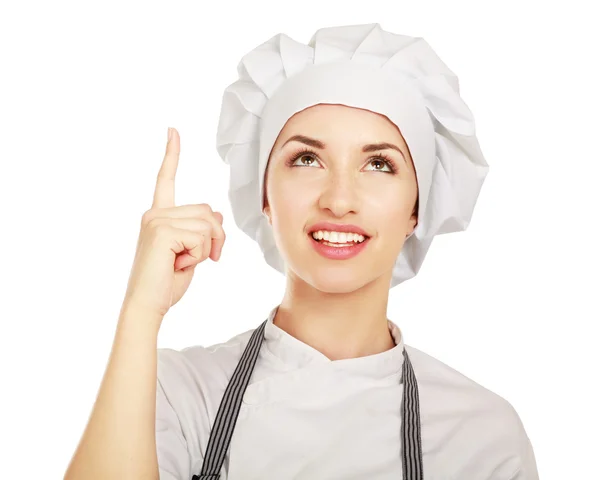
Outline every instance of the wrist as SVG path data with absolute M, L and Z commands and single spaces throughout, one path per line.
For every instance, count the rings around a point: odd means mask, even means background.
M 158 333 L 164 317 L 165 316 L 156 311 L 139 304 L 133 301 L 125 301 L 122 306 L 119 318 L 119 324 L 123 323 L 139 325 L 142 328 L 148 327 L 147 328 Z

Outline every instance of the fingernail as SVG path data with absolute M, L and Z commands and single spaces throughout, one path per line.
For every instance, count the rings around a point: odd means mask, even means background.
M 171 139 L 172 135 L 172 129 L 170 126 L 168 129 L 168 143 Z

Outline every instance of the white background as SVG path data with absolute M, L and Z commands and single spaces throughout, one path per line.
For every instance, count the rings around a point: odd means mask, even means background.
M 433 356 L 507 399 L 519 413 L 534 447 L 541 479 L 595 478 L 599 443 L 598 330 L 598 241 L 600 156 L 597 142 L 599 122 L 598 27 L 589 2 L 373 1 L 356 3 L 325 1 L 229 1 L 223 2 L 4 2 L 0 10 L 0 187 L 1 233 L 0 433 L 2 478 L 62 478 L 87 422 L 105 368 L 133 258 L 142 213 L 149 208 L 169 126 L 179 128 L 182 148 L 176 190 L 177 204 L 208 203 L 223 214 L 227 238 L 221 261 L 201 263 L 186 297 L 168 313 L 159 333 L 159 347 L 182 348 L 193 344 L 210 345 L 257 326 L 283 297 L 284 277 L 265 263 L 258 245 L 235 226 L 227 198 L 228 168 L 217 155 L 215 137 L 223 89 L 237 78 L 236 66 L 243 55 L 279 32 L 306 43 L 318 27 L 377 22 L 386 30 L 424 38 L 459 77 L 462 95 L 476 117 L 478 137 L 490 168 L 468 231 L 436 238 L 417 277 L 391 290 L 388 316 L 401 326 L 407 343 Z

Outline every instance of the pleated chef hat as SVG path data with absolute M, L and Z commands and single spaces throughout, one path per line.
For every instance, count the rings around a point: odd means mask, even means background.
M 460 96 L 458 78 L 441 60 L 424 39 L 386 32 L 376 23 L 318 29 L 307 45 L 295 41 L 285 34 L 277 34 L 242 57 L 237 67 L 239 79 L 227 87 L 223 96 L 217 134 L 217 149 L 223 161 L 230 166 L 229 196 L 236 225 L 259 244 L 267 264 L 285 275 L 285 263 L 276 246 L 271 224 L 263 211 L 264 177 L 270 152 L 280 132 L 289 118 L 299 111 L 320 103 L 345 105 L 383 114 L 398 127 L 410 151 L 416 171 L 419 194 L 418 225 L 406 241 L 395 263 L 390 288 L 416 275 L 435 235 L 465 230 L 470 222 L 476 201 L 489 168 L 483 156 L 476 135 L 472 113 Z

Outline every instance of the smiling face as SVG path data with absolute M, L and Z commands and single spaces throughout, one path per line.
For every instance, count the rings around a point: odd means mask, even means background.
M 384 116 L 366 110 L 340 105 L 319 104 L 299 112 L 290 118 L 280 133 L 271 152 L 265 179 L 266 198 L 264 211 L 269 216 L 277 246 L 288 267 L 288 274 L 300 279 L 321 291 L 332 293 L 352 292 L 379 278 L 388 288 L 393 266 L 408 236 L 417 224 L 415 205 L 418 193 L 416 174 L 409 150 L 397 127 Z M 311 235 L 312 225 L 322 221 L 337 224 L 351 224 L 361 228 L 370 236 L 359 254 L 343 260 L 328 258 L 318 253 Z

